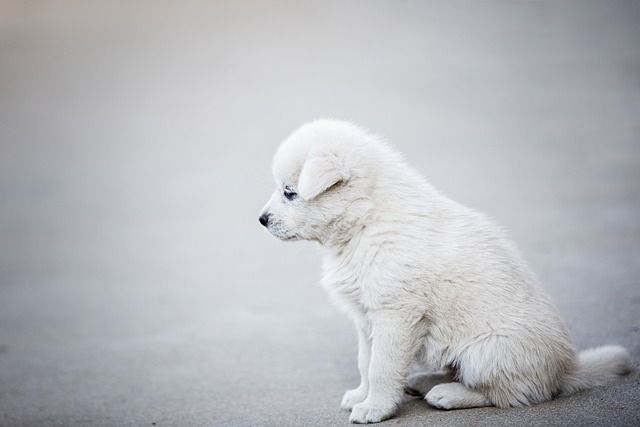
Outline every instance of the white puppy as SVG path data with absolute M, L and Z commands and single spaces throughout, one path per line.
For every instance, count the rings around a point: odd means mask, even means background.
M 341 406 L 351 410 L 350 421 L 358 423 L 379 422 L 392 416 L 401 401 L 410 366 L 416 361 L 431 371 L 447 369 L 453 380 L 431 388 L 424 399 L 436 408 L 453 409 L 495 405 L 499 407 L 529 405 L 605 383 L 629 370 L 631 360 L 626 350 L 618 346 L 601 347 L 576 354 L 563 321 L 505 233 L 485 216 L 441 195 L 392 148 L 377 137 L 347 122 L 320 120 L 302 126 L 281 144 L 272 161 L 276 187 L 259 220 L 275 236 L 283 240 L 316 240 L 324 247 L 323 286 L 355 322 L 359 340 L 358 363 L 362 383 L 345 394 Z

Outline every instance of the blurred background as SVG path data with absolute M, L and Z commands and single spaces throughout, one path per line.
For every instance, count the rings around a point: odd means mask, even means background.
M 348 414 L 338 408 L 343 391 L 358 385 L 355 333 L 349 320 L 332 307 L 319 285 L 320 253 L 312 243 L 281 243 L 263 231 L 256 218 L 274 187 L 270 171 L 271 156 L 281 140 L 301 123 L 324 116 L 352 120 L 390 139 L 433 184 L 455 200 L 488 213 L 509 231 L 567 320 L 578 348 L 618 342 L 640 355 L 640 1 L 484 1 L 480 2 L 368 1 L 283 2 L 279 1 L 50 1 L 0 0 L 0 426 L 253 425 L 347 425 Z M 390 425 L 442 425 L 631 425 L 640 423 L 640 379 L 636 373 L 616 385 L 526 409 L 441 412 L 419 401 L 409 402 Z

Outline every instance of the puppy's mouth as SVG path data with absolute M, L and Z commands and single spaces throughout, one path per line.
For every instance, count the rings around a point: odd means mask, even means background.
M 299 237 L 297 235 L 289 233 L 285 231 L 281 228 L 277 226 L 275 226 L 269 225 L 267 228 L 270 234 L 279 239 L 283 241 L 292 241 L 299 240 Z
M 271 234 L 283 241 L 292 241 L 299 240 L 299 237 L 295 235 L 289 234 L 278 234 L 273 233 Z

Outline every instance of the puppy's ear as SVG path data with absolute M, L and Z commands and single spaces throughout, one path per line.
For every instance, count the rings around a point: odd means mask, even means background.
M 343 166 L 335 154 L 329 153 L 310 153 L 302 168 L 298 183 L 298 193 L 304 200 L 310 200 L 316 197 L 323 192 L 337 183 L 348 179 L 348 176 Z

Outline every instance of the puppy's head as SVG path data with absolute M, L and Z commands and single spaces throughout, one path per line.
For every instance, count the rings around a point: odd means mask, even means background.
M 277 150 L 273 160 L 273 173 L 276 184 L 276 189 L 260 215 L 260 223 L 266 227 L 272 235 L 283 240 L 314 240 L 324 243 L 335 237 L 338 232 L 342 238 L 349 238 L 349 233 L 357 220 L 362 218 L 369 207 L 365 180 L 361 179 L 357 165 L 358 157 L 357 140 L 365 135 L 363 131 L 356 127 L 347 123 L 330 120 L 320 120 L 302 126 L 284 141 Z

